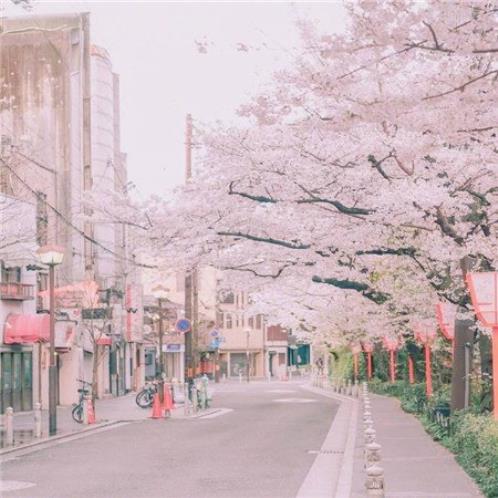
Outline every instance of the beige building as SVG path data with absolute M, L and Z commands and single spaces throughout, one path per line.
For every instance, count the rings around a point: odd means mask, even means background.
M 132 261 L 133 251 L 128 242 L 129 234 L 119 220 L 109 218 L 114 211 L 116 199 L 127 192 L 126 156 L 121 152 L 119 118 L 119 78 L 112 70 L 110 58 L 105 49 L 91 46 L 89 14 L 69 14 L 0 19 L 0 160 L 0 192 L 6 196 L 24 201 L 34 209 L 37 245 L 56 244 L 64 248 L 64 262 L 56 268 L 57 308 L 57 328 L 62 330 L 57 348 L 59 373 L 59 402 L 67 405 L 77 400 L 78 377 L 90 381 L 95 356 L 94 345 L 89 334 L 88 322 L 91 318 L 103 340 L 99 347 L 102 352 L 98 370 L 99 395 L 121 394 L 143 384 L 144 373 L 142 340 L 143 324 L 142 292 L 139 272 Z M 37 296 L 47 290 L 47 272 L 27 273 L 25 263 L 13 263 L 2 251 L 0 258 L 3 262 L 2 283 L 35 278 L 32 296 L 10 315 L 31 315 L 30 328 L 44 329 L 38 319 L 48 307 L 48 300 Z M 22 373 L 31 371 L 33 399 L 46 405 L 43 369 L 49 365 L 42 353 L 38 364 L 26 357 Z M 82 303 L 71 299 L 74 286 L 86 281 L 95 281 L 99 288 L 99 299 L 91 309 L 82 309 Z M 1 360 L 0 369 L 2 379 L 8 377 L 13 359 Z M 105 201 L 103 209 L 93 208 L 86 203 L 91 197 Z M 0 326 L 4 331 L 9 322 L 9 315 L 0 314 Z M 37 344 L 25 344 L 21 348 L 37 350 Z M 36 386 L 35 377 L 42 380 L 41 386 Z M 41 373 L 36 377 L 33 372 L 41 367 Z M 7 348 L 21 347 L 15 343 Z M 1 304 L 6 304 L 7 299 L 1 298 Z
M 227 377 L 243 377 L 247 376 L 249 365 L 249 376 L 262 378 L 266 376 L 268 370 L 266 362 L 265 351 L 266 326 L 263 315 L 249 316 L 245 313 L 248 305 L 248 295 L 244 292 L 233 292 L 229 291 L 218 293 L 218 310 L 217 323 L 222 336 L 222 340 L 219 351 L 219 363 L 221 375 Z

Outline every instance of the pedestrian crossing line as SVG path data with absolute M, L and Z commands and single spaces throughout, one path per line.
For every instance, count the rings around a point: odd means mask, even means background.
M 202 419 L 213 418 L 224 415 L 233 411 L 235 411 L 233 409 L 229 408 L 221 408 L 216 411 L 212 413 L 206 415 L 202 415 L 195 418 Z

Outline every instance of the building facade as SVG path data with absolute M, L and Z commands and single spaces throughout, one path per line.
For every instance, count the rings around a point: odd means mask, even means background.
M 77 400 L 78 378 L 91 381 L 94 365 L 98 363 L 98 392 L 100 396 L 122 394 L 143 384 L 145 365 L 142 345 L 143 317 L 141 275 L 133 261 L 133 249 L 128 242 L 129 235 L 124 224 L 113 218 L 113 213 L 126 195 L 126 156 L 121 152 L 119 116 L 119 77 L 113 72 L 110 57 L 104 49 L 91 46 L 89 13 L 0 19 L 0 129 L 1 139 L 0 160 L 0 191 L 5 196 L 33 206 L 35 231 L 33 239 L 35 245 L 56 244 L 64 249 L 64 261 L 56 270 L 56 340 L 59 371 L 59 403 L 69 404 Z M 0 251 L 0 260 L 3 264 L 2 282 L 8 283 L 14 279 L 34 280 L 33 296 L 9 313 L 0 314 L 5 347 L 6 330 L 11 327 L 14 315 L 42 317 L 48 309 L 46 270 L 39 267 L 37 272 L 27 273 L 27 265 L 13 265 L 5 251 Z M 47 405 L 46 388 L 43 372 L 49 361 L 42 353 L 45 346 L 43 339 L 30 345 L 13 343 L 9 348 L 40 349 L 38 365 L 40 383 L 32 382 L 33 398 Z M 96 282 L 99 297 L 90 305 L 81 301 L 81 286 L 86 282 Z M 43 320 L 32 319 L 28 326 L 43 335 Z

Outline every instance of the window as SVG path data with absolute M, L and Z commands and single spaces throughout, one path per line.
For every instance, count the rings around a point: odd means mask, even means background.
M 236 315 L 236 322 L 235 320 L 236 328 L 240 327 L 239 326 L 239 315 Z
M 235 300 L 235 297 L 233 292 L 229 291 L 220 291 L 219 296 L 219 300 L 221 303 L 228 304 L 234 304 Z
M 21 283 L 21 267 L 5 267 L 3 261 L 1 264 L 1 282 L 6 283 Z
M 228 329 L 232 329 L 233 326 L 232 321 L 232 315 L 228 313 L 224 316 L 226 317 L 225 328 Z
M 248 320 L 248 325 L 250 328 L 254 328 L 254 318 L 251 316 Z
M 216 326 L 219 327 L 223 328 L 224 326 L 224 317 L 222 312 L 217 312 L 216 315 Z
M 262 325 L 262 315 L 258 315 L 260 314 L 256 315 L 256 329 L 261 329 Z

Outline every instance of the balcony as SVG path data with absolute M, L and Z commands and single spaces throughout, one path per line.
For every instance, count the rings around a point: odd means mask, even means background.
M 0 283 L 0 299 L 5 300 L 17 300 L 21 301 L 34 299 L 34 287 L 33 285 L 17 283 Z

